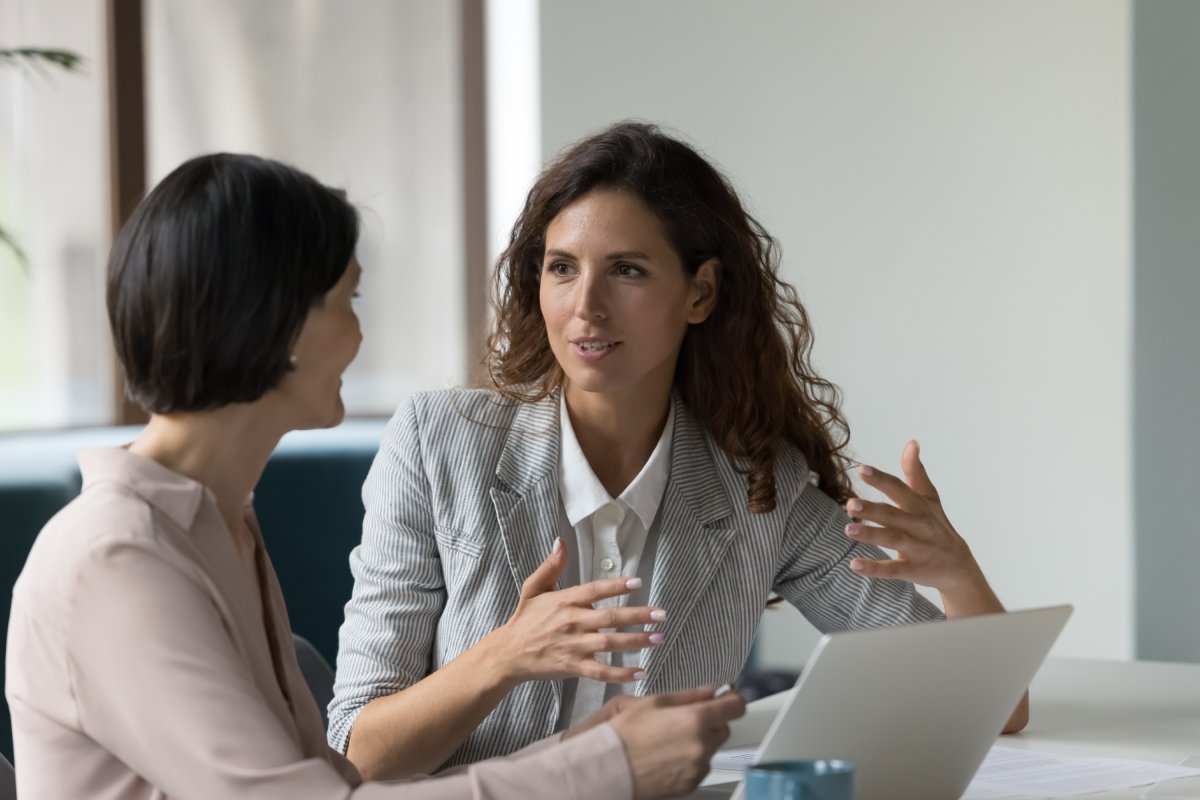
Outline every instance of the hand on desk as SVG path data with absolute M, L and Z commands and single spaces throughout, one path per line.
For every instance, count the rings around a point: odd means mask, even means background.
M 729 735 L 729 722 L 745 714 L 745 702 L 735 691 L 713 698 L 713 686 L 647 697 L 620 696 L 613 699 L 582 723 L 563 734 L 564 739 L 607 721 L 622 739 L 633 777 L 635 796 L 638 800 L 678 795 L 692 791 L 707 774 L 712 756 Z

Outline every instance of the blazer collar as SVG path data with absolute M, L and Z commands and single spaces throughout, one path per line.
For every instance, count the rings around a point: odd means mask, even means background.
M 560 389 L 541 399 L 533 402 L 519 402 L 496 467 L 495 475 L 505 487 L 518 494 L 524 494 L 550 474 L 556 473 L 560 450 L 559 405 Z
M 672 391 L 674 424 L 668 483 L 682 494 L 700 524 L 709 525 L 732 514 L 732 505 L 716 465 L 716 459 L 725 457 L 723 453 L 716 452 L 699 423 L 677 391 Z M 524 494 L 551 475 L 555 480 L 560 452 L 560 388 L 539 401 L 519 403 L 517 410 L 498 461 L 495 473 L 502 484 L 517 494 Z
M 675 421 L 671 458 L 671 472 L 667 487 L 676 489 L 686 501 L 696 523 L 706 527 L 731 516 L 733 507 L 717 467 L 717 460 L 727 458 L 709 439 L 696 418 L 684 403 L 678 392 L 673 392 L 672 401 L 674 405 Z

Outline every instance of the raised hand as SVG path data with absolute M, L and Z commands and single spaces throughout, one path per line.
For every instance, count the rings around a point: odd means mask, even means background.
M 907 443 L 900 458 L 905 480 L 865 465 L 860 468 L 860 479 L 887 496 L 896 505 L 853 498 L 846 503 L 846 511 L 857 520 L 845 526 L 846 535 L 854 539 L 896 551 L 898 556 L 889 560 L 853 559 L 850 565 L 852 569 L 868 577 L 907 580 L 954 594 L 986 587 L 986 581 L 967 544 L 950 523 L 942 507 L 940 498 L 921 461 L 918 443 L 914 440 Z
M 510 679 L 515 682 L 536 679 L 554 679 L 580 676 L 606 682 L 627 683 L 643 679 L 645 675 L 636 668 L 613 667 L 594 660 L 596 653 L 636 651 L 661 644 L 665 636 L 660 632 L 625 632 L 606 630 L 654 624 L 666 620 L 665 610 L 648 607 L 617 607 L 593 608 L 594 602 L 631 593 L 642 586 L 639 578 L 604 579 L 561 590 L 554 589 L 567 563 L 568 552 L 559 538 L 551 554 L 524 582 L 516 611 L 508 621 L 488 637 L 496 655 L 504 661 Z

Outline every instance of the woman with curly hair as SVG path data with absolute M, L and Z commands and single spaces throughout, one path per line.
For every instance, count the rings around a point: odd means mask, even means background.
M 816 375 L 810 363 L 811 327 L 793 288 L 778 277 L 778 245 L 744 207 L 729 182 L 694 149 L 648 125 L 626 121 L 574 144 L 544 171 L 531 190 L 495 272 L 495 327 L 489 339 L 484 388 L 421 393 L 400 408 L 388 428 L 363 492 L 367 510 L 362 543 L 351 557 L 356 586 L 342 630 L 329 739 L 370 776 L 426 771 L 505 753 L 586 717 L 618 691 L 651 694 L 735 679 L 747 657 L 764 604 L 776 592 L 825 632 L 938 619 L 943 614 L 913 588 L 916 582 L 939 590 L 949 617 L 1003 611 L 969 549 L 948 521 L 912 441 L 901 456 L 904 479 L 863 465 L 859 476 L 895 504 L 855 498 L 842 452 L 849 437 L 834 385 Z M 591 580 L 627 577 L 627 590 L 602 594 L 586 589 Z M 1028 707 L 1023 700 L 1008 727 L 1023 727 Z

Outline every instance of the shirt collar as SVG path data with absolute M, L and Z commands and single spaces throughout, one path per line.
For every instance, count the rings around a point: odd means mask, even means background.
M 559 463 L 560 491 L 568 521 L 574 527 L 613 499 L 596 476 L 580 447 L 567 411 L 564 391 L 560 395 L 561 456 Z M 633 510 L 647 531 L 651 526 L 661 503 L 670 471 L 670 456 L 676 407 L 672 401 L 662 434 L 645 465 L 617 499 L 620 506 Z
M 182 529 L 191 529 L 201 504 L 207 494 L 211 497 L 211 491 L 201 483 L 167 468 L 152 459 L 131 452 L 126 448 L 99 448 L 82 452 L 79 457 L 84 492 L 89 486 L 106 481 L 113 481 L 126 486 L 163 513 Z

